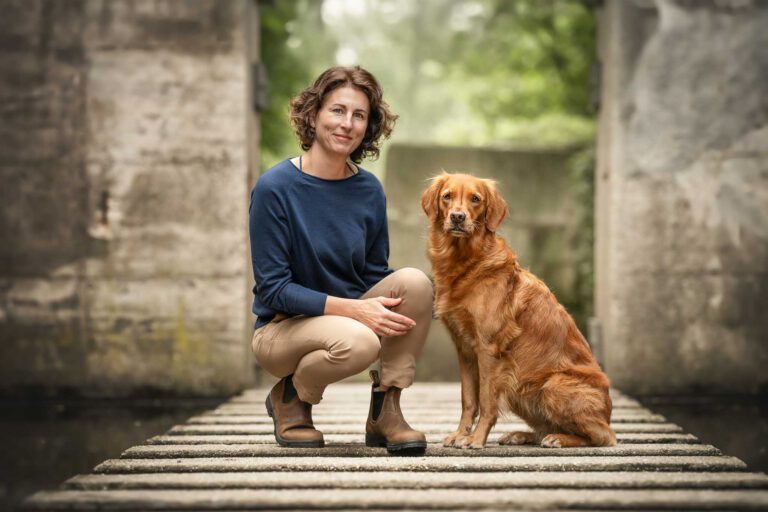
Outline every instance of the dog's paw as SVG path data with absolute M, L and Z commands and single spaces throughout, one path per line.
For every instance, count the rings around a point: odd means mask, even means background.
M 468 436 L 465 436 L 459 440 L 457 440 L 456 446 L 462 449 L 483 449 L 485 446 L 485 442 L 475 438 L 472 434 Z
M 562 441 L 559 435 L 555 434 L 549 434 L 543 438 L 541 442 L 541 446 L 547 448 L 558 448 L 562 447 Z
M 510 432 L 503 435 L 499 438 L 498 443 L 501 445 L 518 445 L 531 444 L 535 443 L 535 434 L 532 432 L 525 432 L 520 431 L 516 432 Z
M 467 437 L 466 435 L 459 432 L 455 432 L 444 438 L 443 443 L 443 447 L 460 447 L 460 443 L 463 438 Z

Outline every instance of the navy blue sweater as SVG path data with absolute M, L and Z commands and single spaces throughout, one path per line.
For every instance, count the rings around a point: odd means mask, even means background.
M 267 170 L 259 179 L 251 194 L 250 215 L 250 242 L 255 282 L 253 310 L 257 317 L 256 329 L 267 323 L 279 312 L 291 315 L 319 316 L 323 314 L 327 295 L 347 298 L 358 298 L 392 271 L 388 266 L 389 247 L 385 197 L 381 184 L 374 175 L 362 169 L 356 174 L 341 180 L 326 180 L 301 172 L 288 159 Z

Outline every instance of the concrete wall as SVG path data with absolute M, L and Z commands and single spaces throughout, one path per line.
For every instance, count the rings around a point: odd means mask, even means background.
M 393 268 L 416 267 L 431 275 L 431 267 L 426 254 L 428 224 L 420 203 L 421 195 L 428 185 L 428 179 L 444 170 L 451 172 L 466 172 L 480 177 L 495 179 L 510 208 L 510 214 L 502 225 L 500 233 L 517 253 L 522 264 L 544 279 L 564 304 L 575 305 L 579 299 L 575 287 L 575 249 L 579 206 L 575 200 L 572 178 L 568 170 L 568 161 L 575 151 L 566 149 L 526 150 L 512 150 L 484 148 L 427 146 L 393 144 L 387 153 L 385 188 L 388 200 L 388 213 L 391 245 L 390 264 Z M 417 378 L 424 380 L 458 380 L 458 371 L 455 350 L 447 332 L 439 321 L 434 320 L 422 359 L 417 368 Z
M 663 0 L 651 2 L 604 2 L 600 22 L 600 56 L 603 68 L 597 179 L 597 311 L 604 330 L 606 368 L 615 385 L 632 393 L 768 392 L 768 344 L 768 138 L 768 1 L 712 1 L 692 2 Z
M 250 12 L 245 1 L 28 1 L 4 2 L 0 24 L 0 205 L 0 394 L 45 394 L 122 395 L 150 392 L 181 394 L 223 394 L 237 390 L 249 381 L 247 226 L 248 163 L 246 155 L 246 128 L 248 121 L 246 20 Z

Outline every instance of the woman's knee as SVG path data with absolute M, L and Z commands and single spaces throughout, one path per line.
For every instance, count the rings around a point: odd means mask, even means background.
M 432 282 L 424 272 L 418 269 L 410 267 L 406 267 L 397 271 L 398 277 L 402 280 L 407 296 L 412 301 L 416 301 L 422 306 L 431 308 L 434 295 L 434 291 Z
M 259 366 L 275 377 L 281 378 L 291 373 L 290 369 L 270 356 L 271 338 L 266 336 L 267 326 L 263 326 L 255 331 L 252 341 L 252 347 L 255 359 Z
M 329 350 L 329 356 L 339 362 L 347 362 L 353 366 L 364 368 L 378 359 L 381 346 L 379 338 L 372 330 L 361 323 L 351 319 L 345 327 L 339 330 L 339 339 Z

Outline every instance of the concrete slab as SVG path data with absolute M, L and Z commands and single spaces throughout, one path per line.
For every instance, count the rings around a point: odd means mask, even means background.
M 220 435 L 216 434 L 202 435 L 160 435 L 147 440 L 145 444 L 277 444 L 272 433 L 267 434 L 235 435 Z M 619 444 L 626 443 L 640 444 L 645 443 L 681 443 L 690 444 L 699 443 L 698 439 L 691 434 L 683 433 L 619 433 L 617 436 Z M 362 432 L 354 434 L 323 434 L 327 443 L 361 444 L 365 441 Z M 441 443 L 447 432 L 441 433 L 426 433 L 428 443 Z M 489 437 L 489 444 L 494 444 L 502 434 L 493 432 Z
M 309 456 L 303 448 L 294 454 L 275 457 L 230 457 L 208 458 L 142 459 L 113 459 L 105 461 L 94 468 L 95 473 L 128 473 L 269 471 L 405 471 L 474 472 L 519 471 L 745 471 L 747 466 L 741 461 L 733 457 L 721 456 L 644 456 L 622 457 L 598 456 L 565 457 L 551 456 L 533 457 L 529 456 L 511 457 L 474 456 L 462 457 L 345 457 Z
M 186 473 L 142 474 L 94 474 L 77 476 L 65 482 L 64 487 L 70 489 L 135 489 L 260 488 L 398 488 L 417 489 L 438 488 L 461 489 L 511 488 L 654 489 L 674 488 L 687 489 L 768 489 L 768 476 L 762 473 L 720 472 L 683 472 L 677 473 L 639 472 L 539 472 L 535 473 L 515 472 L 475 473 L 407 472 L 338 472 L 308 471 L 304 472 Z
M 577 457 L 594 456 L 609 457 L 624 457 L 654 455 L 674 456 L 721 455 L 721 451 L 711 445 L 697 444 L 623 444 L 612 447 L 546 448 L 538 446 L 508 446 L 490 445 L 481 450 L 474 450 L 450 448 L 437 444 L 429 444 L 426 455 L 430 457 Z M 281 447 L 275 444 L 268 445 L 250 444 L 195 444 L 191 445 L 148 445 L 132 447 L 122 453 L 121 459 L 147 459 L 209 457 L 278 457 L 296 454 L 296 449 Z M 380 448 L 370 448 L 360 444 L 328 444 L 323 448 L 302 449 L 301 456 L 312 457 L 388 457 L 387 451 Z
M 258 434 L 267 434 L 273 432 L 273 426 L 269 424 L 253 425 L 187 425 L 175 426 L 167 432 L 171 435 L 196 435 L 219 434 L 239 435 Z M 616 433 L 667 433 L 682 432 L 682 428 L 672 423 L 646 424 L 640 423 L 613 424 L 612 426 Z M 352 424 L 343 424 L 337 425 L 315 422 L 316 426 L 326 434 L 347 434 L 364 433 L 365 420 Z M 443 424 L 412 422 L 412 427 L 425 432 L 449 433 L 455 430 L 456 424 Z M 530 429 L 523 423 L 498 423 L 494 429 L 495 432 L 501 432 L 522 430 L 526 431 Z
M 655 490 L 651 492 L 640 490 L 548 489 L 506 489 L 458 490 L 449 489 L 405 490 L 390 489 L 385 493 L 372 493 L 368 490 L 344 489 L 323 490 L 319 489 L 264 490 L 242 489 L 212 490 L 187 490 L 183 493 L 172 490 L 142 490 L 87 491 L 71 490 L 38 493 L 31 505 L 38 510 L 70 509 L 73 504 L 105 509 L 128 508 L 152 510 L 165 509 L 197 509 L 201 510 L 291 508 L 310 510 L 334 510 L 340 508 L 368 508 L 373 507 L 430 509 L 469 509 L 481 507 L 486 509 L 507 510 L 512 507 L 547 508 L 571 507 L 578 508 L 626 509 L 671 507 L 677 510 L 765 510 L 768 506 L 768 492 L 761 490 Z
M 265 409 L 263 401 L 257 403 L 243 404 L 234 404 L 226 403 L 209 411 L 203 413 L 200 415 L 251 415 L 264 413 Z M 436 411 L 443 415 L 454 414 L 460 414 L 461 408 L 457 400 L 454 404 L 446 403 L 438 408 L 431 408 L 424 405 L 420 406 L 416 404 L 401 404 L 402 409 L 412 414 L 430 414 Z M 639 414 L 637 415 L 653 413 L 648 408 L 637 405 L 630 405 L 618 406 L 614 405 L 613 411 L 624 415 Z M 361 411 L 367 412 L 368 402 L 363 404 L 350 402 L 345 408 L 341 414 L 357 413 Z M 312 409 L 316 414 L 329 415 L 339 414 L 337 407 L 325 407 L 325 402 L 320 403 Z
M 620 393 L 612 393 L 625 407 L 615 411 L 614 424 L 620 445 L 608 448 L 547 449 L 536 446 L 499 446 L 496 441 L 503 431 L 528 429 L 517 418 L 503 418 L 491 434 L 487 448 L 473 451 L 441 447 L 441 439 L 454 429 L 458 411 L 458 384 L 416 385 L 406 406 L 414 427 L 424 430 L 430 443 L 424 457 L 392 457 L 382 448 L 368 448 L 363 445 L 368 385 L 351 384 L 329 388 L 323 406 L 316 409 L 316 423 L 325 433 L 327 445 L 321 449 L 288 449 L 277 446 L 261 400 L 267 390 L 249 391 L 207 414 L 197 416 L 140 446 L 127 449 L 121 457 L 100 463 L 90 475 L 81 475 L 68 480 L 60 490 L 38 493 L 26 503 L 31 510 L 181 510 L 290 509 L 323 510 L 478 510 L 507 510 L 511 508 L 586 509 L 764 510 L 768 505 L 768 475 L 749 473 L 743 461 L 722 455 L 717 448 L 705 444 Z M 446 408 L 436 407 L 433 399 L 442 400 Z
M 220 424 L 231 425 L 272 423 L 272 419 L 265 413 L 263 414 L 239 415 L 200 415 L 189 418 L 187 424 L 199 425 L 212 424 Z M 404 411 L 404 415 L 410 423 L 432 423 L 457 424 L 460 417 L 460 410 L 455 414 L 432 413 L 425 411 L 419 414 L 415 414 Z M 368 411 L 367 409 L 357 414 L 313 414 L 313 420 L 318 423 L 331 424 L 348 424 L 363 421 L 367 418 Z M 648 412 L 643 414 L 630 414 L 614 413 L 611 418 L 611 423 L 664 423 L 668 420 L 662 415 Z M 523 421 L 514 416 L 508 416 L 498 423 L 519 423 Z

